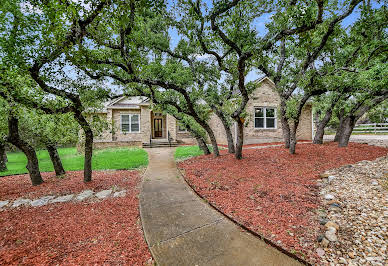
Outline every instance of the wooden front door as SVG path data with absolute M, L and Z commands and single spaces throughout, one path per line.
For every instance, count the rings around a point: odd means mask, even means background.
M 154 118 L 154 136 L 155 138 L 162 137 L 163 121 L 163 119 L 161 118 Z

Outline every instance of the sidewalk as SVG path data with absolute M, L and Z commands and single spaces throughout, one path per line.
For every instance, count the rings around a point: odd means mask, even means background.
M 246 232 L 212 208 L 195 194 L 188 186 L 179 174 L 173 158 L 175 148 L 155 148 L 147 150 L 149 155 L 149 164 L 144 177 L 140 199 L 140 211 L 143 228 L 147 243 L 155 260 L 158 265 L 260 265 L 301 265 L 297 261 L 287 256 L 258 238 Z

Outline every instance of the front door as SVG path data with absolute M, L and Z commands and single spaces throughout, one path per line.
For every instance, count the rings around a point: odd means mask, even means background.
M 162 118 L 154 118 L 154 134 L 155 138 L 162 137 L 163 122 Z

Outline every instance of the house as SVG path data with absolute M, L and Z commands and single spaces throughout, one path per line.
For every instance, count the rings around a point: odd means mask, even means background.
M 169 139 L 174 143 L 195 143 L 195 139 L 191 137 L 189 133 L 177 123 L 176 119 L 170 115 L 150 108 L 151 102 L 147 98 L 139 96 L 129 97 L 123 96 L 105 104 L 103 109 L 97 112 L 100 116 L 108 121 L 110 128 L 95 138 L 95 147 L 102 147 L 127 146 L 139 146 L 150 143 L 167 143 Z M 282 131 L 281 124 L 278 118 L 278 114 L 280 99 L 275 89 L 274 83 L 267 77 L 257 81 L 257 89 L 253 92 L 249 101 L 246 107 L 246 111 L 249 115 L 246 121 L 246 126 L 244 132 L 244 143 L 247 144 L 282 141 Z M 311 104 L 307 104 L 303 109 L 296 137 L 300 140 L 311 140 L 313 125 Z M 214 133 L 219 144 L 227 144 L 226 136 L 221 122 L 216 115 L 212 114 L 209 123 Z M 235 137 L 236 126 L 232 126 L 232 132 Z

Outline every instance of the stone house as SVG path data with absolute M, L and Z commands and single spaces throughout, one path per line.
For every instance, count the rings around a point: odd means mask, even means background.
M 168 114 L 150 108 L 151 103 L 147 98 L 138 96 L 128 97 L 123 96 L 105 104 L 102 110 L 97 111 L 98 115 L 107 120 L 112 127 L 95 138 L 95 146 L 100 147 L 125 146 L 137 146 L 146 145 L 149 143 L 167 143 L 169 139 L 173 143 L 195 143 L 195 141 L 185 129 L 179 126 L 175 118 Z M 278 110 L 280 102 L 280 98 L 275 90 L 275 85 L 268 77 L 257 81 L 257 89 L 253 92 L 247 105 L 246 110 L 249 116 L 246 120 L 246 126 L 244 132 L 244 143 L 249 144 L 282 141 L 282 131 L 281 124 L 278 118 Z M 296 137 L 300 140 L 311 140 L 313 125 L 311 104 L 307 104 L 303 109 Z M 215 114 L 212 114 L 209 123 L 215 134 L 218 144 L 227 144 L 226 136 L 221 122 Z M 234 124 L 231 129 L 235 137 L 236 127 Z

